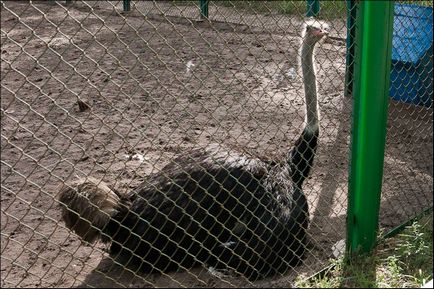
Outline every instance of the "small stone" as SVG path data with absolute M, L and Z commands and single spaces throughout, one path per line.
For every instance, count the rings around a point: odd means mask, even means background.
M 90 109 L 90 105 L 86 102 L 82 100 L 78 99 L 77 102 L 77 103 L 79 107 L 79 111 L 82 112 L 87 110 Z

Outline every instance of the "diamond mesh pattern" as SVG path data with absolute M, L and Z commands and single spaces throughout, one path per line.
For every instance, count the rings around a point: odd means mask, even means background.
M 182 194 L 182 183 L 173 180 L 169 168 L 188 171 L 182 158 L 197 166 L 204 166 L 194 155 L 198 148 L 205 148 L 217 143 L 223 148 L 213 157 L 227 163 L 235 159 L 247 166 L 259 163 L 271 164 L 283 162 L 303 130 L 305 106 L 299 49 L 306 5 L 300 1 L 209 1 L 209 21 L 200 18 L 199 1 L 132 1 L 130 12 L 122 12 L 122 1 L 33 1 L 27 2 L 1 1 L 1 153 L 1 285 L 5 287 L 65 286 L 166 287 L 200 287 L 240 286 L 289 287 L 297 277 L 303 279 L 327 265 L 335 243 L 345 238 L 345 226 L 352 100 L 344 96 L 346 61 L 346 7 L 343 1 L 323 1 L 320 16 L 330 24 L 330 36 L 316 48 L 315 57 L 319 106 L 321 111 L 319 143 L 311 173 L 302 186 L 309 208 L 309 224 L 304 262 L 288 271 L 257 281 L 246 278 L 235 268 L 223 269 L 207 265 L 200 257 L 205 254 L 209 260 L 221 257 L 206 244 L 220 239 L 222 250 L 231 249 L 235 242 L 251 246 L 252 259 L 243 250 L 236 251 L 231 262 L 238 258 L 259 266 L 262 261 L 254 259 L 254 255 L 269 249 L 252 241 L 266 237 L 257 235 L 256 228 L 267 227 L 269 236 L 279 235 L 269 246 L 285 238 L 286 230 L 267 222 L 274 211 L 266 205 L 274 202 L 245 192 L 256 185 L 263 172 L 260 167 L 251 181 L 242 182 L 244 172 L 235 180 L 238 194 L 205 192 L 219 189 L 206 183 L 209 173 L 195 177 L 197 185 L 191 195 Z M 382 228 L 392 228 L 432 204 L 432 104 L 426 104 L 432 89 L 425 80 L 419 86 L 392 78 L 392 84 L 402 94 L 415 90 L 423 94 L 424 105 L 416 105 L 391 99 L 380 224 Z M 146 219 L 138 210 L 125 214 L 133 221 L 127 226 L 120 217 L 113 222 L 120 224 L 112 235 L 91 220 L 81 219 L 80 224 L 103 234 L 103 239 L 92 244 L 82 240 L 62 222 L 62 206 L 58 199 L 61 188 L 77 190 L 72 184 L 80 178 L 92 178 L 108 184 L 115 198 L 137 197 L 151 212 Z M 415 77 L 432 78 L 432 45 L 431 51 L 408 72 Z M 125 264 L 134 259 L 148 260 L 156 253 L 154 263 L 144 263 L 156 272 L 147 273 Z M 224 240 L 223 226 L 231 222 L 233 232 L 245 231 L 252 237 Z M 212 199 L 212 205 L 229 208 L 234 201 L 238 209 L 225 209 L 200 219 L 192 217 L 214 209 L 203 205 Z M 115 238 L 113 234 L 138 242 L 135 248 Z M 234 175 L 226 174 L 219 179 L 219 183 L 230 183 Z M 139 246 L 152 248 L 140 256 L 134 250 Z M 136 193 L 144 186 L 153 192 L 145 196 Z M 173 255 L 167 254 L 167 248 L 175 246 L 181 244 Z M 164 270 L 172 266 L 168 260 L 180 266 L 174 270 Z M 148 228 L 140 235 L 134 226 Z M 283 248 L 276 260 L 289 253 Z M 276 171 L 266 169 L 266 176 L 272 176 Z M 200 239 L 200 232 L 209 232 L 205 239 Z M 407 67 L 395 63 L 398 72 Z M 201 264 L 186 266 L 192 259 Z M 202 254 L 191 252 L 197 245 Z M 121 249 L 116 253 L 108 253 L 114 247 Z M 411 43 L 405 43 L 408 49 L 415 49 Z M 181 193 L 167 195 L 170 190 Z

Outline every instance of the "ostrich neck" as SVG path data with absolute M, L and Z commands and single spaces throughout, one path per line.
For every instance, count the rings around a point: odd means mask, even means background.
M 314 48 L 315 43 L 312 44 L 304 40 L 301 53 L 301 61 L 305 94 L 306 117 L 305 128 L 313 132 L 317 131 L 319 128 L 318 122 L 319 120 L 319 115 L 317 99 L 316 79 L 313 56 Z

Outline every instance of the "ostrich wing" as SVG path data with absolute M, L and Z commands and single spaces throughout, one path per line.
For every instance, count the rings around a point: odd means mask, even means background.
M 159 173 L 152 175 L 132 192 L 136 199 L 132 207 L 143 217 L 152 217 L 152 213 L 147 214 L 144 208 L 155 207 L 170 218 L 172 216 L 176 219 L 176 211 L 181 210 L 183 214 L 187 213 L 195 217 L 199 212 L 211 214 L 224 210 L 231 211 L 236 210 L 236 206 L 248 204 L 252 195 L 260 194 L 263 189 L 262 182 L 268 171 L 267 165 L 258 159 L 248 157 L 240 153 L 224 149 L 217 145 L 194 150 L 187 155 L 180 156 L 164 167 Z M 239 208 L 241 212 L 243 208 Z

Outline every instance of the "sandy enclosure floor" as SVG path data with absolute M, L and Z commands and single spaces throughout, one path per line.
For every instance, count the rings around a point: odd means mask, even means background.
M 60 211 L 55 198 L 60 184 L 80 176 L 95 176 L 126 192 L 161 168 L 177 155 L 217 142 L 262 159 L 278 160 L 284 157 L 301 131 L 304 115 L 303 89 L 297 57 L 302 20 L 280 15 L 245 14 L 240 24 L 230 8 L 212 6 L 211 15 L 226 15 L 210 23 L 193 21 L 180 17 L 195 7 L 174 8 L 170 3 L 138 7 L 128 14 L 122 14 L 122 3 L 76 3 L 69 8 L 37 2 L 32 4 L 2 1 L 1 16 L 1 242 L 1 285 L 7 287 L 93 287 L 114 286 L 118 287 L 243 286 L 289 287 L 296 276 L 307 276 L 324 267 L 331 256 L 331 246 L 345 237 L 345 224 L 352 101 L 343 96 L 345 68 L 345 42 L 337 39 L 344 35 L 342 21 L 332 22 L 332 38 L 318 47 L 316 59 L 321 120 L 321 136 L 313 171 L 304 188 L 310 204 L 311 225 L 309 231 L 313 243 L 304 264 L 286 275 L 251 283 L 240 277 L 214 276 L 202 268 L 162 275 L 143 276 L 120 268 L 110 260 L 102 243 L 86 246 L 60 222 Z M 422 108 L 391 101 L 380 226 L 387 231 L 432 204 L 432 108 Z M 79 111 L 78 98 L 89 103 L 91 110 Z

